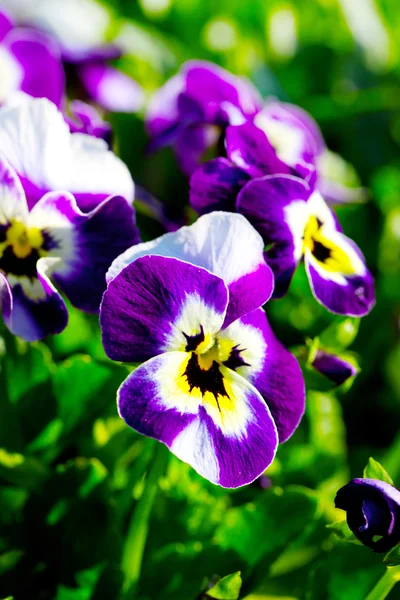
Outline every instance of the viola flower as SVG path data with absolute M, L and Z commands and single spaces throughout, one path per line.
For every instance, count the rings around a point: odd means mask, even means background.
M 26 194 L 29 209 L 48 191 L 65 190 L 73 194 L 80 209 L 84 211 L 91 210 L 105 199 L 112 195 L 123 196 L 130 205 L 134 198 L 134 184 L 127 167 L 108 147 L 104 141 L 91 136 L 79 133 L 71 133 L 62 113 L 50 102 L 44 99 L 34 99 L 28 98 L 14 105 L 0 108 L 0 152 L 6 157 L 18 174 Z
M 364 478 L 352 480 L 338 491 L 335 500 L 335 506 L 346 511 L 347 522 L 350 529 L 359 540 L 375 552 L 387 552 L 400 542 L 400 492 L 390 484 L 379 480 Z
M 250 221 L 262 236 L 267 247 L 266 258 L 275 275 L 275 286 L 274 297 L 281 297 L 286 293 L 293 275 L 300 261 L 304 261 L 313 296 L 330 311 L 339 314 L 359 317 L 369 313 L 375 302 L 373 279 L 365 264 L 365 259 L 356 244 L 344 235 L 336 218 L 318 191 L 314 190 L 305 180 L 289 175 L 275 175 L 252 180 L 239 192 L 235 208 Z
M 109 147 L 111 147 L 112 128 L 109 122 L 103 120 L 97 110 L 91 105 L 79 100 L 74 100 L 69 103 L 69 114 L 64 114 L 64 118 L 69 126 L 71 133 L 84 133 L 105 140 Z
M 358 372 L 356 366 L 347 360 L 334 354 L 332 354 L 322 350 L 318 350 L 311 366 L 325 376 L 337 386 L 341 385 L 350 378 L 356 376 Z
M 307 181 L 311 181 L 329 203 L 343 203 L 362 199 L 363 192 L 358 188 L 350 188 L 333 179 L 333 170 L 343 170 L 343 160 L 327 150 L 321 133 L 315 121 L 305 111 L 294 105 L 270 100 L 262 110 L 255 115 L 253 121 L 227 127 L 225 135 L 225 150 L 226 156 L 213 159 L 198 168 L 192 175 L 190 182 L 190 204 L 200 215 L 215 210 L 234 210 L 236 198 L 240 190 L 250 179 L 275 174 L 289 174 L 301 177 Z
M 11 12 L 15 14 L 19 21 L 49 34 L 60 49 L 67 73 L 67 82 L 74 86 L 82 87 L 87 96 L 106 110 L 118 112 L 134 112 L 142 108 L 144 101 L 144 92 L 139 84 L 113 66 L 112 61 L 121 57 L 123 51 L 115 44 L 106 42 L 110 23 L 110 13 L 100 4 L 92 0 L 42 0 L 38 2 L 6 0 Z
M 146 361 L 129 375 L 118 391 L 119 412 L 130 427 L 167 445 L 176 456 L 188 463 L 204 477 L 224 487 L 237 487 L 254 481 L 273 460 L 278 443 L 287 440 L 297 427 L 304 411 L 304 385 L 298 362 L 276 339 L 261 307 L 270 297 L 273 287 L 272 272 L 263 260 L 263 240 L 241 215 L 213 213 L 201 218 L 193 225 L 132 248 L 114 261 L 108 275 L 109 283 L 102 300 L 100 319 L 105 351 L 112 360 L 133 362 Z
M 46 97 L 60 107 L 64 94 L 64 72 L 59 49 L 54 40 L 45 34 L 32 29 L 16 27 L 8 16 L 0 10 L 0 105 L 6 103 L 15 92 L 21 91 L 34 97 Z
M 217 143 L 225 128 L 230 124 L 240 124 L 253 117 L 261 107 L 261 100 L 257 91 L 246 79 L 236 76 L 213 64 L 205 61 L 188 61 L 181 68 L 180 72 L 167 81 L 154 95 L 150 101 L 146 117 L 146 126 L 151 139 L 150 149 L 154 150 L 169 144 L 173 144 L 180 166 L 186 175 L 190 175 L 200 163 L 205 151 Z
M 339 204 L 364 201 L 365 191 L 359 187 L 348 187 L 348 172 L 353 170 L 340 156 L 330 152 L 327 148 L 321 132 L 317 124 L 309 114 L 298 106 L 288 103 L 270 100 L 254 118 L 254 124 L 263 131 L 275 149 L 278 158 L 283 162 L 292 167 L 303 163 L 312 165 L 316 172 L 316 186 L 326 201 L 331 204 Z M 351 173 L 352 185 L 356 184 L 353 171 Z
M 44 195 L 31 209 L 28 205 L 20 180 L 11 166 L 4 158 L 0 156 L 0 301 L 4 322 L 10 331 L 28 341 L 35 341 L 48 335 L 61 332 L 66 326 L 68 317 L 66 305 L 53 283 L 64 292 L 74 306 L 88 312 L 98 312 L 101 297 L 106 285 L 105 274 L 113 259 L 126 249 L 140 240 L 135 224 L 133 208 L 121 197 L 109 197 L 90 213 L 85 214 L 80 211 L 73 196 L 67 192 L 51 192 Z

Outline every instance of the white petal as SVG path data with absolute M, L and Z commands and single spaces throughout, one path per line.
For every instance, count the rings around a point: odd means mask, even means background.
M 141 256 L 152 254 L 169 257 L 174 257 L 204 268 L 221 277 L 228 285 L 249 273 L 256 270 L 258 265 L 264 264 L 263 252 L 264 244 L 261 237 L 252 226 L 242 215 L 222 212 L 213 212 L 199 218 L 193 225 L 184 227 L 175 232 L 166 234 L 150 242 L 139 244 L 129 249 L 113 262 L 107 274 L 108 282 L 112 279 L 126 266 Z
M 0 149 L 18 173 L 30 181 L 39 188 L 46 191 L 65 190 L 76 194 L 83 193 L 113 195 L 121 195 L 130 203 L 134 199 L 134 185 L 128 169 L 124 163 L 108 149 L 104 141 L 88 135 L 77 133 L 71 134 L 61 112 L 47 99 L 26 99 L 19 103 L 0 109 Z

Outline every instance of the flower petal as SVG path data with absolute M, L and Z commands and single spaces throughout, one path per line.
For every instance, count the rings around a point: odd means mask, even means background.
M 83 210 L 91 209 L 110 195 L 121 195 L 131 204 L 134 196 L 134 185 L 126 165 L 110 151 L 104 141 L 84 134 L 71 134 L 61 112 L 57 110 L 54 104 L 45 99 L 29 99 L 12 106 L 0 108 L 0 131 L 1 149 L 20 177 L 27 194 L 29 206 L 33 206 L 47 191 L 66 190 L 74 194 L 79 206 Z
M 237 167 L 225 158 L 220 157 L 209 161 L 195 170 L 190 179 L 190 203 L 193 209 L 200 215 L 208 213 L 217 210 L 235 212 L 235 207 L 236 197 L 241 188 L 248 182 L 249 178 L 241 168 Z
M 187 262 L 204 268 L 222 278 L 229 288 L 229 304 L 224 326 L 245 314 L 263 305 L 270 298 L 273 288 L 273 276 L 263 257 L 263 242 L 261 238 L 242 215 L 219 212 L 213 212 L 198 219 L 192 226 L 180 228 L 177 232 L 168 233 L 152 241 L 137 245 L 123 254 L 112 264 L 107 276 L 109 281 L 127 265 L 141 256 L 152 254 L 175 257 Z
M 4 322 L 10 331 L 28 341 L 32 342 L 43 338 L 50 334 L 60 333 L 66 327 L 68 320 L 68 312 L 63 300 L 48 278 L 49 273 L 58 259 L 48 258 L 41 258 L 37 263 L 37 278 L 34 282 L 25 277 L 8 276 L 8 301 L 3 284 L 2 300 L 3 316 Z
M 106 110 L 113 112 L 136 112 L 142 108 L 144 103 L 144 92 L 140 85 L 130 77 L 124 73 L 102 61 L 81 64 L 78 69 L 78 73 L 85 88 L 88 93 L 95 101 Z
M 274 297 L 280 297 L 286 293 L 297 265 L 302 256 L 302 240 L 308 217 L 308 211 L 307 202 L 311 192 L 307 183 L 301 179 L 288 175 L 267 176 L 250 181 L 239 193 L 237 200 L 237 210 L 245 216 L 253 225 L 263 238 L 265 245 L 272 246 L 266 250 L 267 261 L 275 274 L 275 284 Z
M 143 434 L 155 438 L 164 443 L 182 460 L 189 463 L 200 475 L 221 486 L 233 488 L 250 483 L 260 475 L 273 460 L 277 445 L 277 434 L 274 422 L 267 407 L 255 388 L 238 375 L 229 369 L 221 366 L 221 374 L 226 395 L 214 395 L 209 392 L 202 393 L 198 387 L 189 388 L 186 370 L 191 354 L 180 352 L 168 352 L 150 360 L 134 371 L 121 386 L 118 395 L 119 412 L 128 425 Z
M 139 241 L 139 234 L 135 224 L 135 216 L 133 208 L 121 197 L 110 197 L 88 214 L 82 213 L 78 208 L 74 198 L 70 193 L 49 192 L 34 206 L 28 218 L 31 225 L 45 231 L 54 246 L 50 253 L 63 259 L 53 271 L 53 279 L 69 298 L 73 305 L 85 311 L 98 313 L 102 295 L 106 288 L 106 273 L 113 259 L 131 246 Z
M 348 379 L 355 376 L 358 371 L 354 365 L 348 361 L 333 354 L 328 353 L 324 351 L 318 350 L 316 355 L 311 365 L 329 379 L 336 385 L 341 385 Z
M 201 335 L 205 337 L 215 335 L 222 326 L 228 301 L 228 292 L 223 280 L 203 269 L 177 259 L 152 255 L 139 258 L 129 265 L 110 282 L 102 300 L 100 320 L 103 336 L 103 342 L 107 355 L 114 360 L 134 362 L 148 359 L 167 350 L 184 350 L 189 342 L 188 338 Z
M 24 74 L 20 85 L 20 89 L 31 96 L 39 98 L 44 97 L 50 100 L 59 107 L 64 97 L 65 79 L 64 71 L 58 46 L 52 38 L 38 31 L 28 29 L 18 28 L 11 31 L 3 42 L 22 66 Z
M 13 28 L 13 24 L 8 14 L 1 10 L 0 11 L 0 41 L 2 41 L 9 31 Z
M 242 169 L 251 177 L 260 177 L 270 174 L 293 174 L 292 170 L 288 165 L 278 158 L 275 149 L 261 129 L 248 122 L 241 125 L 233 126 L 229 126 L 226 131 L 226 149 L 228 158 L 236 165 Z
M 236 367 L 236 372 L 249 381 L 262 395 L 274 419 L 279 435 L 279 442 L 283 443 L 291 436 L 299 424 L 305 409 L 305 386 L 300 366 L 295 358 L 276 338 L 269 324 L 265 313 L 262 309 L 258 309 L 231 324 L 227 329 L 220 333 L 219 338 L 234 339 L 240 354 L 240 358 L 244 365 Z
M 330 311 L 339 314 L 358 317 L 368 314 L 372 309 L 375 303 L 374 281 L 372 276 L 366 267 L 362 254 L 352 241 L 339 232 L 327 230 L 325 241 L 321 246 L 325 247 L 324 254 L 319 259 L 307 248 L 305 254 L 305 264 L 308 277 L 314 297 Z
M 2 225 L 6 225 L 12 220 L 17 218 L 24 223 L 28 217 L 28 210 L 24 191 L 17 175 L 14 170 L 4 156 L 0 155 L 0 233 Z

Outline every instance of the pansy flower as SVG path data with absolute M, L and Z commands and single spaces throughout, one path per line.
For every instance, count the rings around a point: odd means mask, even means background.
M 134 211 L 122 197 L 109 197 L 90 213 L 85 214 L 80 211 L 73 196 L 67 192 L 51 192 L 44 195 L 32 208 L 28 206 L 23 188 L 17 175 L 6 159 L 0 156 L 0 301 L 4 322 L 11 332 L 30 342 L 64 330 L 68 317 L 66 306 L 56 287 L 64 292 L 74 306 L 89 312 L 98 312 L 101 297 L 106 285 L 105 276 L 108 268 L 114 258 L 139 240 L 134 218 Z
M 263 240 L 241 215 L 214 213 L 202 217 L 193 225 L 132 248 L 114 261 L 108 275 L 109 283 L 102 302 L 100 320 L 105 351 L 112 360 L 132 362 L 146 361 L 130 374 L 118 391 L 119 413 L 134 430 L 165 443 L 175 455 L 187 462 L 205 478 L 224 487 L 237 487 L 254 481 L 273 460 L 278 443 L 288 439 L 298 425 L 304 410 L 304 385 L 298 362 L 276 339 L 261 307 L 270 297 L 273 287 L 272 272 L 263 260 Z
M 9 9 L 23 23 L 49 34 L 60 49 L 67 73 L 67 82 L 71 88 L 79 87 L 80 95 L 85 94 L 106 110 L 118 112 L 134 112 L 142 108 L 144 101 L 144 92 L 140 85 L 113 65 L 114 61 L 122 56 L 122 49 L 116 44 L 107 42 L 107 35 L 110 24 L 110 15 L 106 8 L 92 0 L 43 0 L 32 2 L 26 0 L 8 1 Z
M 275 297 L 280 297 L 286 293 L 295 270 L 300 261 L 304 260 L 307 274 L 313 294 L 317 300 L 333 313 L 358 317 L 367 314 L 373 307 L 375 300 L 373 279 L 365 264 L 364 257 L 355 243 L 344 235 L 336 218 L 318 191 L 314 190 L 305 180 L 289 175 L 277 175 L 251 180 L 239 193 L 236 203 L 236 209 L 248 218 L 262 236 L 267 247 L 266 254 L 267 260 L 275 275 Z
M 261 107 L 261 100 L 257 91 L 246 79 L 236 76 L 213 64 L 205 61 L 188 61 L 181 68 L 180 72 L 167 81 L 154 95 L 150 101 L 146 117 L 146 125 L 151 139 L 150 148 L 155 149 L 172 143 L 181 167 L 185 174 L 190 175 L 200 163 L 206 150 L 217 143 L 226 127 L 231 123 L 240 124 L 253 117 Z
M 359 188 L 348 188 L 334 176 L 334 171 L 346 171 L 344 160 L 328 151 L 318 126 L 308 114 L 297 106 L 276 101 L 269 101 L 262 110 L 257 113 L 252 121 L 228 126 L 225 133 L 225 141 L 224 156 L 213 159 L 200 166 L 191 176 L 190 204 L 200 215 L 215 210 L 233 210 L 237 195 L 241 189 L 250 179 L 275 174 L 289 174 L 301 177 L 313 183 L 329 203 L 341 203 L 360 200 L 364 192 Z
M 58 46 L 51 37 L 33 29 L 16 27 L 8 16 L 0 10 L 0 104 L 5 104 L 15 92 L 20 91 L 34 97 L 46 97 L 60 107 L 64 94 L 64 71 Z
M 18 104 L 0 108 L 0 152 L 6 157 L 18 174 L 25 191 L 30 208 L 48 191 L 65 190 L 73 194 L 80 209 L 89 211 L 111 195 L 122 195 L 128 203 L 132 203 L 134 198 L 134 184 L 127 167 L 108 147 L 104 140 L 80 133 L 71 133 L 62 113 L 50 102 L 44 99 L 23 98 Z
M 379 480 L 366 478 L 359 478 L 352 480 L 338 491 L 335 500 L 335 506 L 346 511 L 347 522 L 350 529 L 359 540 L 375 552 L 387 552 L 400 542 L 400 491 L 388 483 Z

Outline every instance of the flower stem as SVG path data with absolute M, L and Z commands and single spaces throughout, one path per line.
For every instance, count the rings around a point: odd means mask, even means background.
M 160 443 L 156 445 L 153 461 L 147 473 L 143 492 L 133 512 L 128 530 L 122 557 L 122 570 L 124 575 L 123 594 L 124 598 L 133 598 L 136 586 L 140 576 L 142 561 L 148 533 L 150 516 L 158 488 L 159 477 L 164 473 L 168 456 L 167 451 L 164 445 Z
M 400 581 L 400 565 L 395 567 L 387 567 L 386 571 L 368 595 L 366 600 L 384 600 L 388 595 L 398 581 Z

